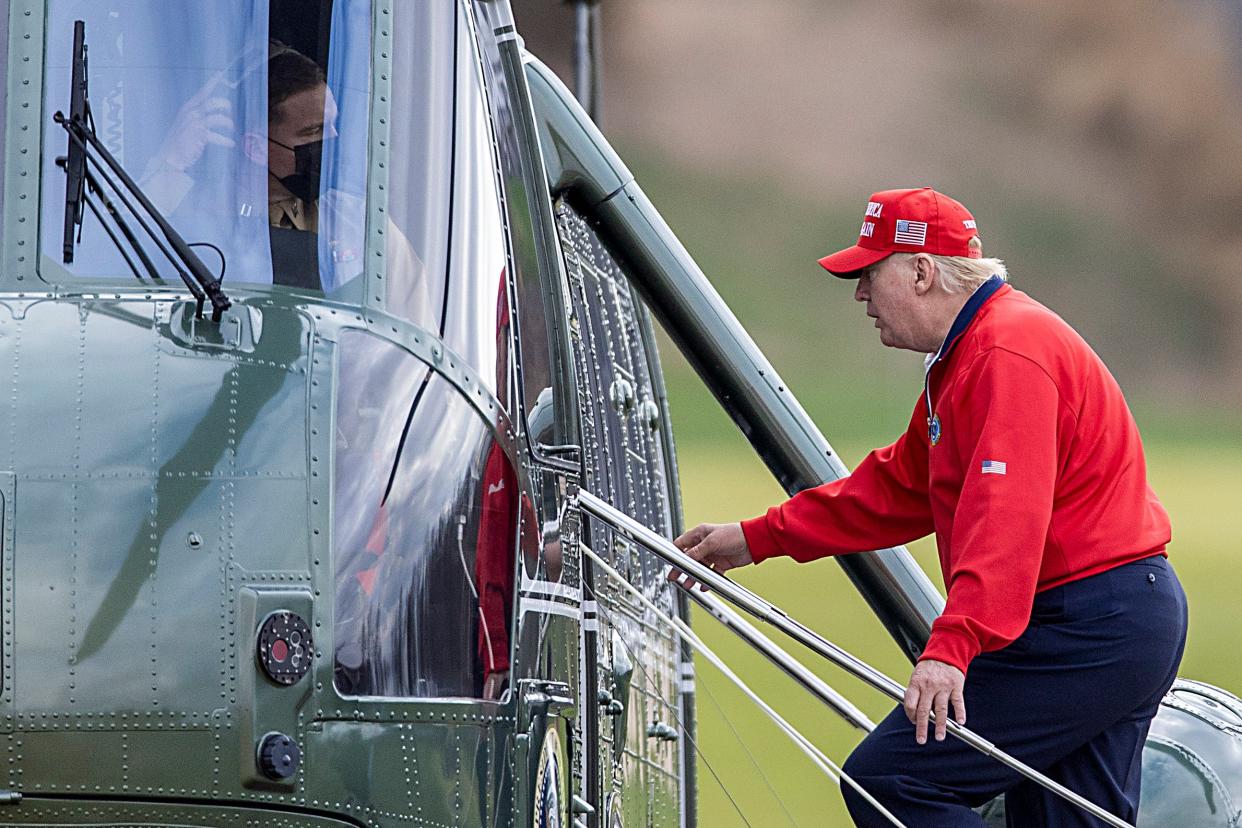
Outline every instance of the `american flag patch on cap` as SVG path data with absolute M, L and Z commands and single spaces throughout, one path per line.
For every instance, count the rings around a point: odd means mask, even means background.
M 894 243 L 922 246 L 925 244 L 928 224 L 924 222 L 905 220 L 896 220 Z
M 1007 475 L 1007 465 L 1004 461 L 987 460 L 983 460 L 981 471 L 984 474 L 992 474 Z

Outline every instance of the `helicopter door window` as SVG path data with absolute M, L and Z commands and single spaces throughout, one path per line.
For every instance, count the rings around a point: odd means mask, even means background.
M 51 0 L 47 16 L 42 193 L 43 276 L 52 282 L 67 276 L 134 280 L 151 278 L 130 250 L 129 262 L 92 210 L 85 211 L 78 248 L 70 264 L 62 260 L 65 176 L 54 160 L 67 152 L 67 134 L 52 122 L 52 114 L 69 106 L 73 21 L 85 20 L 90 110 L 98 136 L 186 241 L 210 244 L 197 250 L 207 267 L 229 284 L 273 285 L 360 301 L 365 263 L 371 57 L 370 0 L 223 0 L 211 3 L 171 3 L 166 0 Z M 172 266 L 104 181 L 104 187 L 142 243 L 163 280 L 176 287 L 181 284 Z
M 458 389 L 405 351 L 367 332 L 344 333 L 339 347 L 333 547 L 336 584 L 335 621 L 335 686 L 346 696 L 497 698 L 507 682 L 518 511 L 523 507 L 513 465 L 488 424 Z

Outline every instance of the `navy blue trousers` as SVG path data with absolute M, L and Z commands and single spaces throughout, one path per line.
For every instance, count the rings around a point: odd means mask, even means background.
M 1187 622 L 1186 598 L 1168 560 L 1157 555 L 1036 594 L 1030 625 L 1021 637 L 1002 650 L 980 655 L 970 665 L 964 689 L 967 726 L 1012 755 L 1130 823 L 1137 819 L 1142 752 L 1150 722 L 1176 675 L 1184 647 Z M 1004 793 L 1008 826 L 1100 826 L 1104 823 L 950 735 L 942 742 L 915 743 L 913 727 L 900 705 L 852 752 L 843 770 L 910 828 L 944 828 L 985 824 L 972 809 Z M 892 825 L 849 786 L 841 785 L 849 812 L 859 827 Z

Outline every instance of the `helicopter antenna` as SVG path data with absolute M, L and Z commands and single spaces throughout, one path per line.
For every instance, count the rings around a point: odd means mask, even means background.
M 600 0 L 569 0 L 574 3 L 575 19 L 574 64 L 575 96 L 593 121 L 599 125 L 601 114 L 601 76 L 602 72 Z

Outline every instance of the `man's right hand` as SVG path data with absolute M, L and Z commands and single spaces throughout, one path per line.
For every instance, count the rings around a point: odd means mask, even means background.
M 212 89 L 214 84 L 210 84 L 183 105 L 153 161 L 180 172 L 186 172 L 202 157 L 208 144 L 230 148 L 236 145 L 233 136 L 237 128 L 232 117 L 232 102 L 225 97 L 207 97 L 203 94 Z
M 672 541 L 680 550 L 721 574 L 731 569 L 754 563 L 740 523 L 723 524 L 700 524 Z M 676 568 L 671 568 L 667 578 L 689 590 L 698 585 L 703 592 L 708 588 Z

